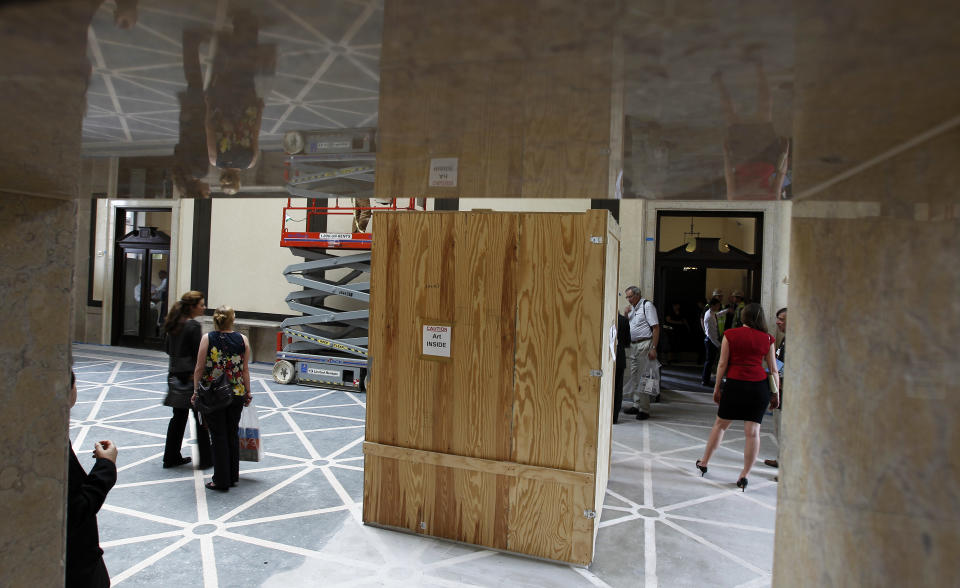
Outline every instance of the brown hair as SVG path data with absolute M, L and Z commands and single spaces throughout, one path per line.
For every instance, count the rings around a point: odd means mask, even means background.
M 194 308 L 202 301 L 204 297 L 203 293 L 196 291 L 188 291 L 173 305 L 167 314 L 163 326 L 164 333 L 172 335 L 179 333 L 182 328 L 185 321 L 189 318 L 192 313 Z
M 767 328 L 763 314 L 763 310 L 760 304 L 756 303 L 750 303 L 745 306 L 741 312 L 741 320 L 744 326 L 750 327 L 767 333 Z
M 221 331 L 226 331 L 231 330 L 235 319 L 235 314 L 233 309 L 229 306 L 221 305 L 213 312 L 213 319 L 216 330 Z

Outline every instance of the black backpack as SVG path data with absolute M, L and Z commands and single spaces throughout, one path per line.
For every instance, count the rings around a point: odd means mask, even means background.
M 223 409 L 230 405 L 234 396 L 233 389 L 228 380 L 226 371 L 222 371 L 219 377 L 208 383 L 201 382 L 198 387 L 196 406 L 198 411 L 202 413 L 207 414 Z M 222 337 L 216 330 L 210 333 L 211 344 L 213 335 L 216 333 L 222 342 Z

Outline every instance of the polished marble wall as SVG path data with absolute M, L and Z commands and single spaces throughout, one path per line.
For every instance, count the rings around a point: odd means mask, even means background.
M 65 542 L 65 514 L 71 318 L 78 187 L 80 182 L 80 133 L 89 68 L 85 57 L 86 25 L 93 8 L 83 2 L 7 3 L 0 8 L 0 87 L 3 139 L 0 143 L 0 301 L 0 402 L 3 425 L 0 429 L 0 516 L 4 531 L 0 536 L 0 584 L 12 586 L 62 586 Z
M 960 40 L 955 33 L 960 14 L 956 4 L 934 3 L 921 7 L 892 2 L 867 4 L 813 2 L 804 4 L 798 15 L 796 202 L 793 206 L 787 356 L 774 572 L 774 586 L 832 586 L 955 585 L 960 537 L 960 393 L 956 339 L 960 309 L 960 188 L 957 163 L 960 159 L 960 80 L 944 73 L 960 68 Z
M 3 335 L 0 339 L 0 402 L 3 416 L 0 431 L 0 517 L 5 531 L 0 536 L 0 567 L 4 586 L 56 586 L 62 583 L 64 549 L 69 375 L 71 334 L 69 330 L 73 265 L 75 201 L 5 194 L 0 197 L 0 313 Z

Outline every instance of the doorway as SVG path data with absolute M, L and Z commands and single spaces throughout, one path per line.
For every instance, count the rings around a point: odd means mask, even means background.
M 156 349 L 162 349 L 162 324 L 167 312 L 169 299 L 170 235 L 154 225 L 144 226 L 139 223 L 163 221 L 165 213 L 168 226 L 170 211 L 166 210 L 118 210 L 118 219 L 123 218 L 125 223 L 117 223 L 118 231 L 127 231 L 116 242 L 114 281 L 114 296 L 112 344 L 132 347 Z
M 671 356 L 681 361 L 697 361 L 703 353 L 703 337 L 700 323 L 704 306 L 715 289 L 723 290 L 724 301 L 734 291 L 741 291 L 746 300 L 759 300 L 762 265 L 762 213 L 742 212 L 714 212 L 658 211 L 654 301 L 667 331 L 666 336 Z

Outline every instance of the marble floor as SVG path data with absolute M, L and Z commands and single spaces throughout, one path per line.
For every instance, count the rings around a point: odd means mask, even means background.
M 253 364 L 252 377 L 265 454 L 261 462 L 241 462 L 240 483 L 227 494 L 213 493 L 203 487 L 213 470 L 199 471 L 188 466 L 162 470 L 161 457 L 170 409 L 160 405 L 165 391 L 166 355 L 125 348 L 75 344 L 72 350 L 80 397 L 71 414 L 70 436 L 83 466 L 90 467 L 92 444 L 109 438 L 119 446 L 118 480 L 99 515 L 101 542 L 114 586 L 327 586 L 531 586 L 648 586 L 769 586 L 771 577 L 776 494 L 775 471 L 758 462 L 745 494 L 733 487 L 742 459 L 742 426 L 732 426 L 704 479 L 694 467 L 716 412 L 709 395 L 686 383 L 684 374 L 663 377 L 668 386 L 649 421 L 626 417 L 614 427 L 612 468 L 593 564 L 587 569 L 543 561 L 361 525 L 365 395 L 274 383 L 267 364 Z M 763 427 L 761 458 L 771 457 L 775 448 L 768 418 Z M 187 432 L 183 454 L 195 457 L 192 422 Z

